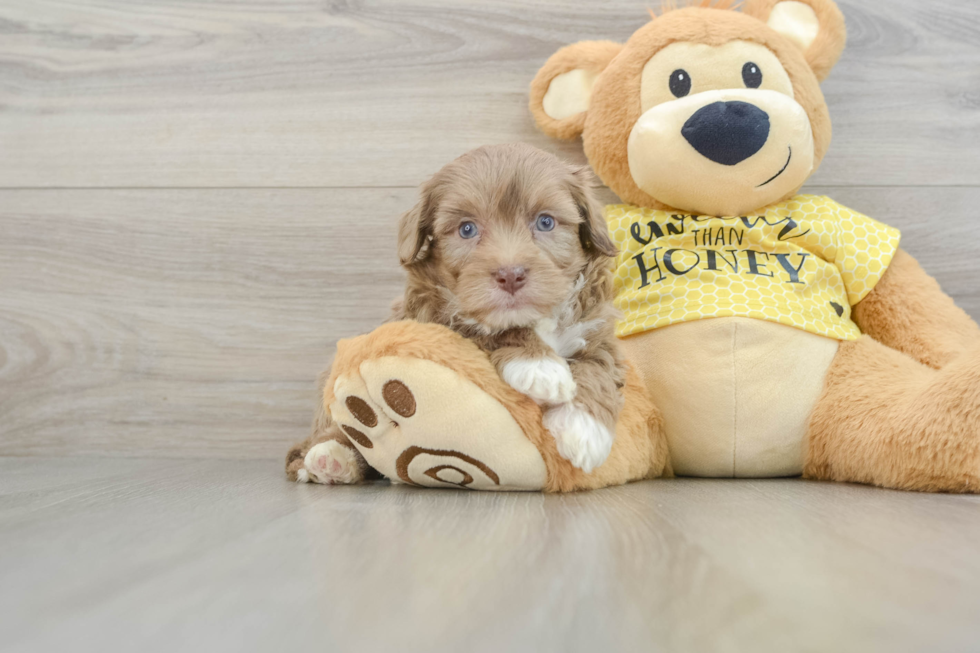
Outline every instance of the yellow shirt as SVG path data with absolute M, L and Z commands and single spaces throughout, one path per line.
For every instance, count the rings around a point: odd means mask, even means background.
M 621 249 L 616 261 L 616 306 L 624 314 L 617 326 L 617 335 L 624 336 L 685 321 L 724 316 L 744 316 L 776 322 L 840 340 L 858 339 L 861 331 L 851 319 L 851 309 L 875 287 L 899 246 L 900 232 L 840 205 L 825 196 L 799 195 L 788 201 L 774 204 L 748 217 L 695 216 L 624 205 L 610 205 L 605 210 L 610 233 Z

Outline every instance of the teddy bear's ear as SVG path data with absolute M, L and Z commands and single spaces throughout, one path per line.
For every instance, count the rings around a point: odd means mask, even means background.
M 605 41 L 585 41 L 566 46 L 551 56 L 535 77 L 531 85 L 530 98 L 530 108 L 539 127 L 550 136 L 563 139 L 571 139 L 580 135 L 584 128 L 586 114 L 590 104 L 593 85 L 600 74 L 623 48 L 621 44 Z
M 837 62 L 844 48 L 846 40 L 846 29 L 843 15 L 833 0 L 748 0 L 741 10 L 745 13 L 766 22 L 768 26 L 789 39 L 802 50 L 809 65 L 819 80 L 823 81 Z

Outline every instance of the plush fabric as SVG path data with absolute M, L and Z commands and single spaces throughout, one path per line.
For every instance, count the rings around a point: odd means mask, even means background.
M 796 43 L 802 50 L 806 51 L 819 35 L 820 22 L 815 10 L 810 6 L 802 2 L 784 1 L 773 7 L 771 12 L 765 22 L 771 27 Z
M 937 371 L 869 337 L 856 341 L 843 343 L 826 378 L 826 388 L 811 417 L 808 436 L 810 445 L 803 473 L 808 478 L 855 482 L 908 490 L 977 493 L 980 489 L 980 344 L 965 351 Z
M 739 317 L 688 322 L 644 332 L 622 340 L 627 356 L 649 380 L 649 390 L 663 414 L 672 465 L 677 475 L 712 477 L 768 477 L 800 475 L 805 457 L 808 419 L 823 389 L 823 381 L 838 349 L 838 341 L 758 319 Z
M 576 70 L 581 70 L 589 75 L 582 75 L 592 83 L 582 91 L 588 95 L 575 104 L 588 107 L 595 79 L 622 49 L 622 45 L 609 41 L 579 42 L 565 47 L 553 55 L 531 85 L 530 96 L 530 109 L 541 129 L 555 138 L 570 139 L 577 137 L 583 131 L 586 113 L 582 112 L 555 119 L 544 109 L 544 101 L 554 80 Z M 569 98 L 565 98 L 566 106 L 574 102 Z
M 394 481 L 434 487 L 453 485 L 482 490 L 542 490 L 546 484 L 547 476 L 544 459 L 503 404 L 452 369 L 425 359 L 397 355 L 365 358 L 357 367 L 357 371 L 336 378 L 333 386 L 334 400 L 329 406 L 330 413 L 371 466 Z M 347 358 L 342 348 L 338 357 Z
M 624 153 L 630 134 L 643 111 L 638 99 L 643 68 L 652 54 L 673 43 L 690 42 L 719 46 L 737 39 L 759 43 L 776 54 L 792 83 L 796 99 L 809 116 L 814 142 L 813 171 L 817 168 L 829 145 L 831 134 L 829 114 L 818 81 L 805 56 L 793 42 L 773 30 L 756 18 L 731 10 L 698 7 L 670 11 L 637 30 L 616 55 L 608 58 L 606 67 L 593 85 L 589 109 L 585 114 L 559 123 L 547 117 L 540 104 L 552 79 L 559 74 L 580 67 L 592 70 L 604 60 L 593 41 L 560 49 L 538 73 L 531 87 L 531 109 L 543 131 L 559 138 L 569 139 L 581 135 L 586 154 L 597 174 L 624 202 L 657 209 L 673 208 L 642 191 L 635 183 Z M 607 56 L 615 51 L 615 44 L 603 42 L 602 53 Z M 798 193 L 801 183 L 777 199 L 787 199 Z M 819 37 L 808 51 L 816 53 L 822 42 Z M 835 61 L 839 53 L 820 57 Z
M 900 249 L 892 260 L 887 272 L 869 295 L 854 307 L 853 318 L 863 333 L 929 367 L 940 369 L 977 344 L 980 339 L 980 327 L 942 291 L 938 283 L 926 273 L 912 256 Z
M 805 30 L 788 23 L 790 15 L 800 16 L 798 5 L 804 5 L 810 8 L 819 25 L 819 30 L 817 34 L 804 49 L 804 55 L 809 66 L 819 80 L 823 81 L 835 66 L 846 44 L 846 30 L 844 17 L 835 3 L 829 0 L 747 0 L 741 11 L 762 21 L 775 30 L 783 29 L 782 35 L 803 46 L 804 33 L 813 28 L 808 17 Z M 781 5 L 783 10 L 774 15 L 774 10 Z
M 558 121 L 584 113 L 588 108 L 592 87 L 599 72 L 578 68 L 558 75 L 552 80 L 542 101 L 542 107 L 547 116 Z
M 646 377 L 649 393 L 662 412 L 673 464 L 678 473 L 712 476 L 761 476 L 801 472 L 807 477 L 925 491 L 972 492 L 980 491 L 980 329 L 898 245 L 898 233 L 866 218 L 816 227 L 799 203 L 780 214 L 801 230 L 762 238 L 765 247 L 799 247 L 813 255 L 815 267 L 799 270 L 799 287 L 781 298 L 759 291 L 705 261 L 715 243 L 697 242 L 689 232 L 693 216 L 762 216 L 791 197 L 824 157 L 832 135 L 829 114 L 819 86 L 838 60 L 847 39 L 843 16 L 832 0 L 747 0 L 739 11 L 710 3 L 664 12 L 636 31 L 593 81 L 586 111 L 556 129 L 538 119 L 543 131 L 565 139 L 580 135 L 589 160 L 602 180 L 627 203 L 606 210 L 613 237 L 623 249 L 618 260 L 618 306 L 626 315 L 618 330 L 628 355 Z M 532 112 L 539 117 L 541 97 L 556 73 L 576 69 L 583 49 L 570 45 L 542 67 L 532 85 Z M 812 143 L 811 169 L 766 179 L 759 171 L 775 164 L 775 146 Z M 822 325 L 843 324 L 843 331 L 788 318 L 829 284 L 840 291 L 822 298 Z M 755 312 L 719 309 L 719 295 L 755 301 Z M 801 109 L 812 134 L 798 128 Z M 705 217 L 703 226 L 724 218 Z M 591 72 L 601 60 L 589 58 Z
M 900 489 L 975 493 L 980 491 L 980 327 L 950 299 L 910 255 L 900 249 L 880 283 L 854 310 L 854 319 L 867 335 L 856 342 L 843 343 L 827 377 L 825 390 L 812 415 L 809 428 L 810 447 L 803 474 L 812 478 L 870 483 Z

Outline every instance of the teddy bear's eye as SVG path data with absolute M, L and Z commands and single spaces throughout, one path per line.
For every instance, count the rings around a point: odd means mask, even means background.
M 761 69 L 754 62 L 749 62 L 743 65 L 742 74 L 743 80 L 747 88 L 755 89 L 760 87 L 762 82 L 763 77 Z
M 678 69 L 673 72 L 670 77 L 669 84 L 670 90 L 675 97 L 680 98 L 688 95 L 691 89 L 691 79 L 686 70 Z

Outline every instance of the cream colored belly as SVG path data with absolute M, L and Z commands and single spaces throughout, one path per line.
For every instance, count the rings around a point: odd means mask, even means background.
M 710 477 L 767 477 L 799 475 L 803 468 L 807 421 L 823 387 L 824 379 L 838 348 L 838 341 L 779 324 L 743 317 L 723 317 L 682 323 L 629 337 L 622 341 L 627 354 L 644 375 L 654 401 L 663 413 L 673 468 L 678 475 Z

